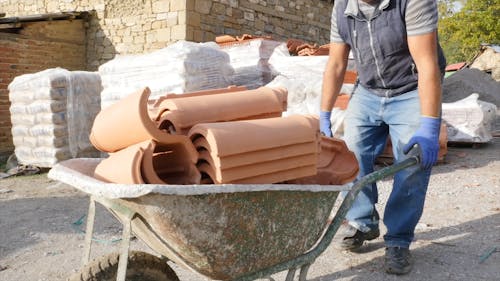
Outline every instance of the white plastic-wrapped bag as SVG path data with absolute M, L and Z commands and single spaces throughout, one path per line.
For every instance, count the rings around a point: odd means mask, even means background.
M 99 153 L 91 144 L 88 137 L 95 117 L 100 109 L 100 93 L 102 89 L 100 77 L 96 72 L 72 71 L 60 68 L 45 70 L 37 73 L 18 76 L 9 84 L 9 99 L 11 103 L 10 110 L 13 140 L 15 148 L 15 153 L 19 163 L 43 167 L 51 167 L 59 161 L 77 157 L 99 157 Z
M 230 64 L 234 70 L 234 73 L 231 78 L 232 83 L 239 86 L 245 86 L 249 89 L 254 89 L 265 85 L 271 81 L 274 77 L 268 62 L 269 58 L 276 48 L 286 47 L 286 43 L 263 38 L 259 38 L 255 39 L 247 40 L 220 44 L 221 49 L 229 55 L 230 60 Z
M 482 143 L 489 142 L 492 138 L 491 132 L 493 127 L 497 112 L 497 106 L 491 103 L 485 102 L 478 99 L 479 95 L 474 93 L 465 98 L 452 103 L 442 103 L 442 119 L 445 123 L 447 127 L 448 141 L 453 142 Z
M 219 48 L 215 42 L 197 43 L 185 41 L 179 41 L 164 48 L 147 54 L 135 55 L 121 55 L 100 66 L 98 71 L 101 76 L 103 87 L 101 98 L 101 107 L 105 108 L 126 96 L 142 88 L 147 87 L 151 90 L 150 99 L 155 99 L 168 93 L 180 93 L 219 88 L 225 88 L 231 84 L 230 78 L 234 71 L 229 63 L 229 56 Z

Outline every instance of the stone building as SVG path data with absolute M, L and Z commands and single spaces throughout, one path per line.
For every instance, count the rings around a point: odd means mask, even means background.
M 86 12 L 89 16 L 75 23 L 75 19 L 67 19 L 67 26 L 78 24 L 84 27 L 84 34 L 79 43 L 85 61 L 80 70 L 95 71 L 102 64 L 120 54 L 138 54 L 160 49 L 171 43 L 181 40 L 200 42 L 213 41 L 216 36 L 225 34 L 232 35 L 250 34 L 257 35 L 269 35 L 278 41 L 293 38 L 325 45 L 329 40 L 330 16 L 333 1 L 317 0 L 62 0 L 0 0 L 0 14 L 4 13 L 6 18 L 13 17 L 29 17 L 35 15 L 47 15 L 74 12 L 78 14 Z M 8 97 L 6 90 L 10 77 L 0 81 L 0 104 L 1 120 L 6 119 L 8 112 Z M 0 121 L 0 155 L 6 151 L 12 151 L 12 144 L 7 141 L 10 128 L 5 122 Z M 25 38 L 36 38 L 45 37 L 44 33 L 47 29 L 41 28 L 36 32 L 26 33 Z M 74 34 L 82 34 L 74 29 L 57 29 L 59 33 Z M 62 66 L 57 61 L 43 65 L 47 67 Z M 25 73 L 35 72 L 38 68 L 26 69 Z M 5 58 L 0 57 L 0 66 L 7 62 Z M 0 48 L 5 44 L 4 37 L 0 42 Z M 47 60 L 55 60 L 53 56 L 47 56 Z

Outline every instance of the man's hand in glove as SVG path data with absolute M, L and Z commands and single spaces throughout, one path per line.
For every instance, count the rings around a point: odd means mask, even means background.
M 329 111 L 321 111 L 320 114 L 320 120 L 319 118 L 320 126 L 320 132 L 324 135 L 328 137 L 332 137 L 331 126 L 331 119 L 330 121 L 331 115 L 332 113 Z
M 437 162 L 437 158 L 439 149 L 439 135 L 441 122 L 441 118 L 433 117 L 421 116 L 420 121 L 420 126 L 411 139 L 410 139 L 408 144 L 404 146 L 403 151 L 406 155 L 410 151 L 413 146 L 417 144 L 420 148 L 420 154 L 421 167 L 424 169 L 429 169 Z

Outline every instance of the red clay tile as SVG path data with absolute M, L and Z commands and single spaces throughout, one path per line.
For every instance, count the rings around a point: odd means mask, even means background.
M 106 182 L 128 184 L 143 184 L 145 183 L 142 177 L 141 168 L 141 164 L 144 153 L 143 148 L 145 143 L 138 143 L 117 152 L 109 154 L 109 157 L 101 161 L 97 166 L 94 172 L 94 177 L 98 179 Z
M 236 86 L 228 86 L 227 88 L 223 88 L 207 90 L 185 93 L 181 94 L 169 93 L 164 96 L 162 96 L 157 99 L 152 101 L 148 101 L 148 114 L 152 120 L 157 120 L 159 117 L 161 108 L 159 107 L 161 103 L 168 99 L 191 97 L 208 95 L 233 92 L 244 91 L 248 89 L 244 86 Z
M 149 87 L 131 94 L 125 98 L 101 111 L 96 117 L 91 131 L 90 138 L 93 145 L 98 149 L 104 152 L 114 152 L 125 148 L 131 145 L 147 140 L 152 139 L 164 144 L 183 144 L 188 152 L 191 160 L 196 161 L 197 157 L 196 151 L 189 140 L 185 136 L 168 134 L 158 129 L 155 123 L 150 118 L 148 112 L 148 98 L 150 94 Z
M 95 171 L 96 178 L 115 183 L 132 184 L 196 184 L 200 183 L 201 176 L 196 167 L 194 162 L 189 158 L 185 148 L 182 144 L 160 144 L 153 140 L 147 140 L 110 154 L 109 157 L 100 162 Z
M 293 157 L 289 157 L 276 160 L 273 161 L 261 162 L 254 164 L 231 168 L 223 170 L 217 167 L 212 166 L 208 163 L 213 170 L 215 177 L 211 179 L 216 183 L 243 183 L 264 184 L 275 183 L 316 174 L 317 170 L 316 166 L 318 157 L 318 154 L 306 154 Z M 225 159 L 221 159 L 222 163 Z
M 192 141 L 201 135 L 210 143 L 211 151 L 219 156 L 224 156 L 285 146 L 299 143 L 318 142 L 319 148 L 319 134 L 317 118 L 299 115 L 294 115 L 282 118 L 274 118 L 254 120 L 238 121 L 215 123 L 198 124 L 191 129 L 188 135 Z
M 316 166 L 318 159 L 319 140 L 318 123 L 316 118 L 296 115 L 291 117 L 216 123 L 199 124 L 193 127 L 188 134 L 199 150 L 200 157 L 198 167 L 202 173 L 209 176 L 214 183 L 273 183 L 316 174 Z M 292 155 L 288 154 L 293 151 Z
M 267 39 L 271 40 L 273 38 L 270 36 L 259 36 L 247 34 L 244 34 L 240 36 L 236 36 L 236 38 L 238 41 L 242 41 L 254 39 Z
M 228 35 L 222 35 L 220 36 L 216 36 L 215 41 L 217 43 L 224 43 L 233 42 L 237 40 L 235 37 Z
M 253 90 L 242 91 L 231 93 L 227 93 L 171 99 L 165 99 L 155 107 L 159 108 L 157 121 L 160 129 L 165 130 L 173 134 L 187 134 L 190 128 L 199 123 L 220 122 L 227 121 L 277 117 L 281 116 L 282 112 L 286 110 L 287 104 L 287 91 L 283 88 L 274 88 L 263 87 Z
M 297 48 L 298 50 L 297 54 L 300 56 L 328 56 L 329 54 L 329 44 L 323 45 L 318 47 L 316 44 L 313 45 L 307 44 L 304 45 Z
M 357 80 L 357 72 L 353 71 L 351 71 L 347 70 L 345 73 L 343 83 L 351 84 L 355 84 Z
M 262 162 L 278 160 L 287 157 L 299 156 L 305 154 L 310 154 L 317 153 L 318 150 L 316 141 L 312 142 L 300 143 L 286 146 L 282 146 L 269 149 L 247 152 L 234 155 L 229 155 L 222 158 L 223 161 L 214 153 L 210 149 L 210 145 L 204 137 L 198 137 L 193 142 L 199 153 L 199 159 L 206 160 L 211 166 L 223 169 L 227 169 L 246 165 L 255 164 Z
M 300 47 L 307 43 L 306 42 L 302 40 L 298 39 L 288 39 L 286 43 L 288 50 L 290 54 L 297 55 L 299 46 Z
M 343 110 L 346 110 L 350 99 L 350 95 L 344 94 L 339 94 L 335 102 L 334 107 L 337 107 Z
M 146 180 L 146 174 L 150 175 L 152 170 L 162 182 L 170 184 L 200 184 L 201 176 L 195 165 L 196 162 L 189 158 L 189 153 L 183 144 L 162 144 L 152 141 L 155 145 L 153 150 L 149 153 L 145 153 L 143 163 L 143 172 Z M 146 183 L 153 183 L 155 182 L 149 181 Z
M 318 163 L 317 164 L 318 171 L 316 175 L 304 178 L 288 181 L 288 183 L 297 184 L 310 184 L 333 185 L 339 185 L 348 183 L 353 181 L 357 175 L 359 170 L 359 166 L 354 154 L 350 151 L 348 149 L 344 141 L 338 139 L 321 136 L 321 149 Z

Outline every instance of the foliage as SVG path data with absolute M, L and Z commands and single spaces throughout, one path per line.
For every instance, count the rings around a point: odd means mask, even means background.
M 440 14 L 439 29 L 440 42 L 445 53 L 448 63 L 452 63 L 464 61 L 470 61 L 476 54 L 480 47 L 480 43 L 499 44 L 500 42 L 500 6 L 500 0 L 472 0 L 462 1 L 463 5 L 462 9 L 454 13 L 453 8 L 456 0 L 438 0 L 438 6 Z

